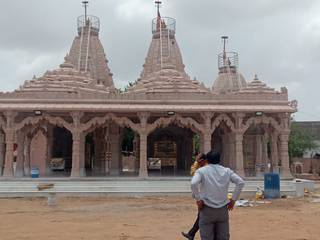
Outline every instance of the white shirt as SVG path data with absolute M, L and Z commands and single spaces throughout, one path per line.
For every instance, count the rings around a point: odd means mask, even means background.
M 225 206 L 229 201 L 227 197 L 230 182 L 234 183 L 236 186 L 232 196 L 233 201 L 238 199 L 242 189 L 244 186 L 244 182 L 242 178 L 235 173 L 230 169 L 222 166 L 218 164 L 210 164 L 198 169 L 193 177 L 191 181 L 191 186 L 192 192 L 194 199 L 199 200 L 203 200 L 206 205 L 213 208 L 219 208 Z

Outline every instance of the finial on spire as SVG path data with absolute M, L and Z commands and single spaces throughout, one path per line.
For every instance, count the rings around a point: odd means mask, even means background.
M 221 38 L 223 42 L 223 57 L 224 61 L 228 60 L 225 58 L 227 58 L 226 53 L 226 45 L 228 38 L 228 36 L 222 36 Z
M 159 10 L 161 6 L 162 2 L 163 1 L 156 0 L 155 2 L 157 9 L 157 16 L 160 17 L 160 10 Z
M 87 19 L 87 10 L 89 1 L 82 1 L 83 6 L 85 9 L 85 22 Z

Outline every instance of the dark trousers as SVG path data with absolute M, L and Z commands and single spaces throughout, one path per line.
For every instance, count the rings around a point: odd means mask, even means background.
M 188 233 L 188 235 L 191 235 L 189 236 L 195 237 L 195 236 L 199 229 L 199 214 L 198 212 L 197 218 L 193 226 Z
M 225 206 L 221 208 L 212 208 L 207 206 L 203 206 L 205 207 L 200 211 L 199 220 L 199 224 L 201 240 L 228 240 L 230 239 L 229 230 L 229 215 L 228 211 L 227 206 Z

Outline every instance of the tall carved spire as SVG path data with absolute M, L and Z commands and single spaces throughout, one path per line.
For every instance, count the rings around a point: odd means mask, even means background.
M 152 40 L 143 66 L 143 70 L 141 74 L 141 78 L 145 78 L 150 74 L 161 70 L 162 69 L 170 68 L 175 69 L 180 72 L 184 72 L 184 66 L 180 50 L 177 42 L 175 38 L 176 24 L 175 19 L 168 17 L 162 17 L 160 11 L 160 1 L 156 1 L 157 11 L 157 17 L 152 20 Z
M 169 93 L 167 92 L 182 93 L 207 93 L 209 89 L 207 89 L 197 81 L 191 79 L 184 70 L 185 66 L 183 62 L 179 47 L 175 38 L 176 24 L 175 19 L 167 17 L 162 17 L 159 9 L 161 2 L 156 0 L 157 12 L 157 16 L 152 21 L 152 39 L 144 65 L 140 77 L 135 85 L 130 88 L 128 92 Z
M 77 22 L 78 36 L 76 36 L 71 47 L 69 55 L 69 59 L 71 63 L 75 66 L 76 70 L 83 72 L 88 72 L 91 78 L 93 78 L 96 82 L 96 84 L 100 84 L 109 87 L 114 87 L 112 75 L 108 66 L 108 62 L 105 55 L 104 50 L 99 38 L 100 22 L 99 18 L 91 15 L 87 15 L 88 1 L 82 1 L 85 9 L 85 15 L 79 16 Z

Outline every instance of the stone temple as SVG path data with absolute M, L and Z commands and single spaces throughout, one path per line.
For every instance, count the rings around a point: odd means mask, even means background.
M 0 93 L 0 176 L 8 178 L 30 177 L 31 169 L 38 169 L 41 177 L 69 177 L 73 178 L 101 176 L 135 176 L 143 178 L 150 176 L 187 176 L 196 151 L 207 152 L 212 149 L 222 153 L 222 163 L 248 179 L 261 176 L 265 171 L 278 171 L 283 178 L 290 178 L 288 146 L 290 115 L 298 109 L 296 101 L 289 101 L 286 87 L 278 91 L 268 86 L 256 76 L 252 81 L 247 81 L 239 71 L 238 53 L 226 51 L 226 45 L 218 57 L 218 74 L 212 86 L 208 88 L 187 74 L 176 36 L 176 19 L 161 16 L 158 8 L 157 16 L 152 21 L 151 43 L 139 78 L 124 91 L 120 91 L 114 87 L 113 76 L 108 66 L 108 61 L 99 38 L 100 22 L 98 17 L 86 15 L 78 17 L 77 34 L 63 63 L 56 69 L 47 71 L 43 76 L 26 81 L 14 92 Z

